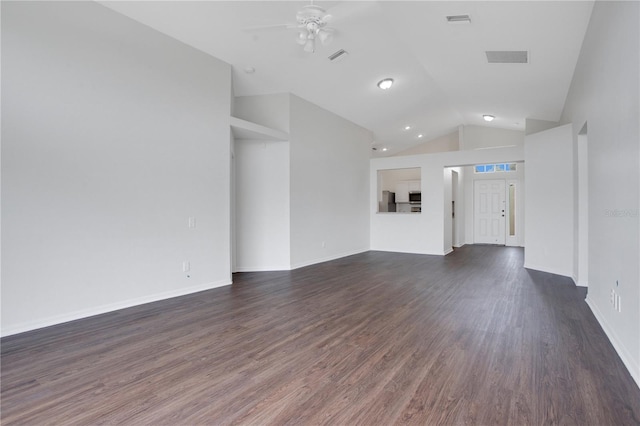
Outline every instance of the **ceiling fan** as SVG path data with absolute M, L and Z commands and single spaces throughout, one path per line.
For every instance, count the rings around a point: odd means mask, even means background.
M 323 8 L 312 3 L 305 6 L 296 13 L 296 24 L 289 24 L 271 25 L 247 28 L 247 30 L 257 30 L 269 28 L 276 28 L 283 27 L 287 29 L 294 29 L 298 31 L 297 42 L 302 46 L 304 51 L 311 53 L 315 52 L 317 40 L 323 45 L 327 45 L 332 41 L 333 37 L 334 29 L 328 26 L 334 17 Z

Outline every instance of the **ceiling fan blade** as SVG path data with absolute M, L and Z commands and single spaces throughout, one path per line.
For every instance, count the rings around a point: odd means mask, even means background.
M 343 21 L 352 17 L 355 15 L 359 15 L 370 8 L 376 7 L 375 2 L 367 1 L 341 1 L 336 5 L 329 7 L 326 11 L 327 16 L 331 18 L 325 22 L 337 23 L 339 21 L 343 25 L 344 25 Z
M 269 25 L 264 25 L 248 27 L 243 28 L 242 30 L 246 32 L 252 32 L 269 30 L 292 29 L 297 29 L 299 26 L 296 24 L 273 24 Z

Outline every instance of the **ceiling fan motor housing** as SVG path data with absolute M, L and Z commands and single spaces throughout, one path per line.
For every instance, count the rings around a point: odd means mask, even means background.
M 314 5 L 307 5 L 297 13 L 296 18 L 300 32 L 298 39 L 299 44 L 304 45 L 305 51 L 313 53 L 315 50 L 315 40 L 318 35 L 323 44 L 327 44 L 331 39 L 330 28 L 325 28 L 332 15 L 327 14 L 324 8 Z

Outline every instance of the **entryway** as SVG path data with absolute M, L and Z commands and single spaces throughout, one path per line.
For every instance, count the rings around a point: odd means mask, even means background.
M 479 244 L 490 244 L 505 245 L 505 240 L 506 228 L 505 224 L 506 208 L 506 192 L 505 194 L 506 183 L 504 179 L 498 179 L 494 180 L 474 180 L 474 243 Z

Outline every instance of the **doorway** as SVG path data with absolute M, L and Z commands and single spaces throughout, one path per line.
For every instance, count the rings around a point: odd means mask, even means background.
M 490 244 L 505 245 L 506 223 L 506 183 L 504 179 L 497 179 L 493 180 L 474 180 L 474 244 Z
M 585 123 L 577 137 L 577 194 L 576 201 L 577 205 L 574 210 L 577 217 L 577 232 L 574 233 L 574 244 L 576 248 L 574 255 L 574 271 L 576 284 L 580 286 L 588 287 L 588 273 L 589 255 L 588 251 L 589 241 L 589 237 L 588 226 L 589 222 L 588 179 L 588 152 L 587 123 Z
M 460 245 L 458 238 L 458 233 L 457 228 L 458 220 L 456 217 L 456 203 L 458 199 L 458 194 L 459 176 L 458 171 L 452 170 L 452 188 L 451 205 L 451 209 L 452 227 L 451 225 L 452 233 L 452 243 L 453 247 L 459 247 Z

